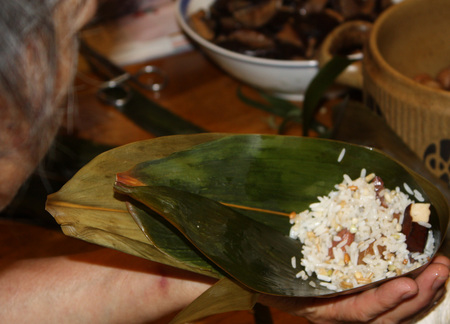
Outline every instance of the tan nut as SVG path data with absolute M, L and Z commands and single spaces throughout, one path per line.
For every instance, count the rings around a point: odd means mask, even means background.
M 345 253 L 344 256 L 344 261 L 345 265 L 348 265 L 350 261 L 350 255 L 347 253 Z

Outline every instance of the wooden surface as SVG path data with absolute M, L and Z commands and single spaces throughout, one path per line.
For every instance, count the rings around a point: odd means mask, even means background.
M 210 132 L 276 134 L 276 130 L 272 126 L 272 115 L 243 103 L 237 96 L 239 86 L 244 94 L 255 99 L 260 99 L 257 93 L 247 86 L 240 83 L 226 74 L 196 50 L 182 54 L 168 57 L 150 62 L 146 62 L 157 66 L 168 75 L 168 86 L 160 92 L 154 93 L 148 91 L 144 92 L 149 98 L 185 119 L 194 123 Z M 114 108 L 101 104 L 95 96 L 96 86 L 100 81 L 95 79 L 92 74 L 86 73 L 86 68 L 82 61 L 76 89 L 78 110 L 75 115 L 70 121 L 74 128 L 69 130 L 74 132 L 80 137 L 94 140 L 102 143 L 118 145 L 153 137 L 154 136 L 135 126 Z M 301 135 L 301 128 L 297 123 L 288 129 L 287 134 L 294 135 Z M 329 115 L 323 110 L 321 116 L 322 121 L 329 124 Z M 129 72 L 137 71 L 142 64 L 126 67 Z

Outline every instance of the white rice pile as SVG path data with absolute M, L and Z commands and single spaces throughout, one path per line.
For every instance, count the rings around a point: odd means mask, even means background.
M 410 253 L 407 248 L 405 235 L 401 231 L 405 208 L 414 201 L 398 188 L 391 190 L 385 188 L 377 192 L 374 183 L 375 174 L 366 175 L 364 168 L 359 178 L 353 180 L 347 175 L 343 176 L 343 182 L 335 186 L 335 189 L 328 196 L 318 197 L 318 202 L 310 205 L 309 209 L 298 214 L 291 218 L 292 227 L 289 235 L 295 239 L 299 239 L 303 244 L 301 264 L 306 269 L 297 273 L 297 277 L 306 280 L 315 273 L 322 285 L 332 290 L 339 291 L 352 288 L 383 279 L 399 275 L 419 267 L 428 261 L 434 249 L 434 241 L 431 230 L 428 231 L 428 239 L 423 253 Z M 430 224 L 420 224 L 429 228 Z

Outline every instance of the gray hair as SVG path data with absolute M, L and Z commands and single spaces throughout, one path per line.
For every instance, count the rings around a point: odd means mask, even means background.
M 0 45 L 0 92 L 2 96 L 3 104 L 2 110 L 11 118 L 25 117 L 32 120 L 39 117 L 40 108 L 49 106 L 54 87 L 56 68 L 56 52 L 55 29 L 52 12 L 57 0 L 29 0 L 25 1 L 1 1 L 0 6 Z
M 76 29 L 80 27 L 81 18 L 80 14 L 85 7 L 87 0 L 1 0 L 0 6 L 0 168 L 3 172 L 0 176 L 0 210 L 6 206 L 21 185 L 32 172 L 47 151 L 59 127 L 64 111 L 60 107 L 73 80 L 76 65 L 77 51 Z
M 55 106 L 67 90 L 60 87 L 58 83 L 62 69 L 74 70 L 75 62 L 64 62 L 65 57 L 57 51 L 62 50 L 61 40 L 67 31 L 60 29 L 65 25 L 71 26 L 69 22 L 55 21 L 55 13 L 58 9 L 58 4 L 70 0 L 14 0 L 14 1 L 0 1 L 0 127 L 4 128 L 0 135 L 0 142 L 6 143 L 14 139 L 17 145 L 28 145 L 27 140 L 37 135 L 53 137 L 63 111 L 57 111 Z M 69 5 L 74 4 L 72 13 L 68 13 L 63 19 L 70 19 L 85 0 L 70 1 Z M 70 51 L 76 52 L 76 42 L 71 40 L 63 46 L 73 46 Z M 24 134 L 21 141 L 13 136 L 19 133 Z M 0 155 L 4 153 L 0 144 Z M 34 147 L 30 149 L 40 151 Z M 48 127 L 49 132 L 45 132 Z

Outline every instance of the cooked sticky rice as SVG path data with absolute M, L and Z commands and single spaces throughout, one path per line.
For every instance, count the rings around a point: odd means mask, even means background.
M 328 196 L 318 197 L 318 201 L 310 205 L 308 209 L 297 214 L 291 218 L 291 225 L 290 236 L 302 242 L 302 253 L 301 264 L 304 268 L 295 276 L 300 280 L 307 280 L 314 275 L 320 280 L 320 284 L 332 290 L 339 291 L 356 287 L 386 278 L 397 276 L 410 271 L 426 263 L 432 255 L 434 248 L 434 241 L 431 229 L 428 223 L 419 224 L 427 228 L 428 236 L 423 252 L 409 252 L 406 242 L 406 237 L 402 232 L 402 226 L 406 207 L 416 202 L 407 194 L 403 193 L 398 187 L 393 190 L 378 186 L 376 181 L 378 177 L 374 174 L 366 175 L 364 168 L 359 178 L 353 180 L 347 175 L 343 175 L 343 181 L 335 186 Z

